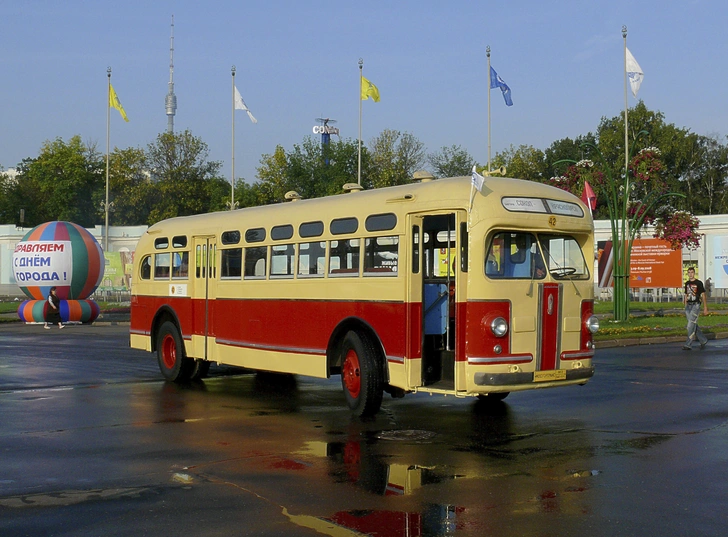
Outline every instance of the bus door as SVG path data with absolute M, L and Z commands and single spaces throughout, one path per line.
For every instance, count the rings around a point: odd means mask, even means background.
M 413 274 L 412 285 L 420 285 L 421 291 L 409 290 L 412 297 L 421 297 L 421 317 L 411 322 L 418 322 L 421 332 L 421 374 L 418 384 L 440 389 L 455 390 L 456 330 L 456 300 L 461 260 L 466 268 L 466 261 L 460 251 L 461 243 L 467 248 L 467 240 L 465 236 L 465 214 L 451 213 L 428 215 L 420 215 L 418 220 L 421 224 L 420 243 L 417 245 L 421 261 L 418 277 Z
M 216 236 L 195 236 L 193 240 L 194 253 L 195 259 L 193 299 L 194 334 L 198 336 L 193 338 L 194 356 L 198 358 L 211 359 L 212 349 L 214 345 L 214 307 L 216 272 Z
M 423 282 L 422 261 L 423 257 L 422 242 L 423 216 L 417 215 L 410 215 L 408 219 L 408 227 L 410 234 L 409 256 L 410 262 L 407 271 L 408 279 L 407 290 L 406 355 L 409 359 L 405 360 L 405 366 L 408 386 L 422 386 L 422 343 L 423 333 L 422 308 Z

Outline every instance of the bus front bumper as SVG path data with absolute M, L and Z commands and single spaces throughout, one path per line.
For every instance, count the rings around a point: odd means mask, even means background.
M 534 372 L 515 372 L 513 373 L 475 373 L 474 378 L 474 383 L 479 386 L 511 386 L 529 384 L 534 383 Z M 565 382 L 572 382 L 580 380 L 586 381 L 594 375 L 595 367 L 589 366 L 565 371 Z

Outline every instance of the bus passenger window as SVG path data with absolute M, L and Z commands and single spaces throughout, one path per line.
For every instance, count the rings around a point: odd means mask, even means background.
M 151 256 L 147 255 L 142 260 L 140 264 L 140 278 L 143 280 L 149 280 L 151 277 Z
M 241 236 L 240 231 L 236 230 L 231 231 L 226 231 L 221 234 L 221 240 L 222 244 L 227 245 L 237 244 L 241 241 Z
M 189 256 L 189 252 L 186 251 L 182 252 L 176 252 L 172 254 L 172 278 L 187 278 L 189 274 L 188 269 Z
M 289 244 L 285 245 L 275 245 L 271 247 L 270 273 L 271 277 L 293 277 L 294 264 L 295 260 L 295 249 L 293 244 Z
M 360 239 L 350 239 L 346 240 L 335 240 L 330 242 L 330 250 L 329 273 L 331 275 L 358 276 L 359 272 L 360 243 Z
M 240 279 L 242 274 L 242 248 L 235 248 L 233 249 L 221 249 L 221 279 Z
M 398 268 L 398 241 L 399 237 L 395 236 L 368 238 L 365 241 L 365 247 L 364 270 L 365 275 L 379 274 L 383 275 L 396 276 Z
M 264 247 L 249 247 L 245 249 L 245 260 L 244 279 L 261 279 L 265 278 L 266 272 L 267 247 L 263 246 Z
M 317 242 L 303 243 L 299 245 L 298 272 L 298 276 L 323 276 L 325 272 L 325 264 L 326 242 Z
M 154 279 L 170 279 L 170 253 L 161 253 L 155 255 Z
M 271 230 L 271 238 L 274 240 L 285 240 L 293 238 L 293 226 L 289 224 L 285 225 L 274 226 Z

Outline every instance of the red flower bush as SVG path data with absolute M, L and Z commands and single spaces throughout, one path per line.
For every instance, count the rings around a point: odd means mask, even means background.
M 655 226 L 655 231 L 653 236 L 667 241 L 670 243 L 673 250 L 685 247 L 690 249 L 694 249 L 698 247 L 700 243 L 700 235 L 698 232 L 699 222 L 698 218 L 687 212 L 683 211 L 678 211 L 673 213 L 668 217 L 658 220 Z

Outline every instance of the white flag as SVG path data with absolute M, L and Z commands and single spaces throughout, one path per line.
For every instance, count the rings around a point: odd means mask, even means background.
M 234 93 L 235 97 L 234 102 L 234 109 L 245 110 L 253 124 L 257 123 L 257 120 L 252 114 L 244 102 L 241 95 L 238 90 L 236 86 L 234 86 Z
M 637 93 L 644 77 L 643 71 L 629 50 L 630 49 L 626 49 L 626 71 L 631 87 L 632 92 L 634 97 L 637 98 Z
M 472 184 L 478 191 L 482 193 L 482 189 L 484 184 L 485 179 L 482 175 L 477 172 L 475 164 L 472 170 L 472 179 L 471 177 Z

